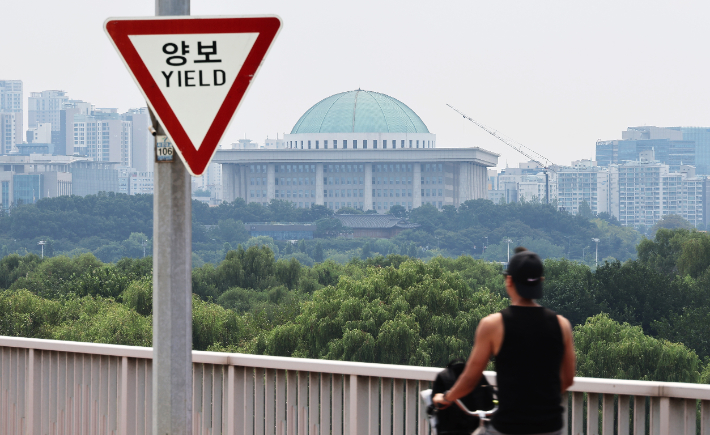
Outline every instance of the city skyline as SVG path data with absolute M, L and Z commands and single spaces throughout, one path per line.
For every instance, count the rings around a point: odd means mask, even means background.
M 334 93 L 360 88 L 386 93 L 407 103 L 438 136 L 438 144 L 448 147 L 477 146 L 501 154 L 498 167 L 515 166 L 526 159 L 445 107 L 448 102 L 473 118 L 540 152 L 559 164 L 594 156 L 595 141 L 617 139 L 620 131 L 631 125 L 707 126 L 709 90 L 703 85 L 707 61 L 697 55 L 710 30 L 703 28 L 702 17 L 710 6 L 699 2 L 689 2 L 666 9 L 662 3 L 650 3 L 641 8 L 630 2 L 607 2 L 586 6 L 551 2 L 476 5 L 456 2 L 431 9 L 425 3 L 373 2 L 337 6 L 324 2 L 309 2 L 308 7 L 276 1 L 237 5 L 222 1 L 206 2 L 192 1 L 192 15 L 240 15 L 272 12 L 281 16 L 285 26 L 222 143 L 232 143 L 245 136 L 259 142 L 289 132 L 305 109 Z M 4 67 L 5 78 L 24 81 L 25 98 L 32 92 L 62 88 L 76 99 L 95 102 L 98 107 L 117 107 L 120 112 L 145 105 L 137 89 L 101 29 L 102 21 L 111 16 L 153 16 L 153 2 L 134 0 L 111 5 L 74 1 L 71 14 L 60 5 L 41 0 L 9 4 L 8 15 L 34 17 L 34 26 L 44 31 L 25 32 L 19 19 L 0 29 L 0 36 L 18 41 L 8 47 L 11 64 Z

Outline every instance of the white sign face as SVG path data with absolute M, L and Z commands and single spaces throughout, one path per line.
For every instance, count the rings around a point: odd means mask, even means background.
M 274 16 L 231 17 L 191 17 L 120 18 L 107 19 L 104 25 L 105 30 L 143 94 L 152 113 L 163 128 L 174 148 L 175 153 L 181 158 L 192 175 L 199 176 L 205 171 L 217 148 L 222 137 L 257 73 L 281 26 L 280 18 Z M 161 158 L 168 158 L 170 151 L 165 147 L 156 151 Z
M 200 147 L 207 132 L 216 116 L 254 44 L 259 33 L 247 33 L 223 34 L 164 35 L 129 35 L 130 40 L 196 149 Z

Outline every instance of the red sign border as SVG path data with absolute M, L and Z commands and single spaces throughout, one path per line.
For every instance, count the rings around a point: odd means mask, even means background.
M 259 69 L 273 41 L 281 28 L 281 19 L 277 16 L 260 16 L 256 17 L 182 17 L 110 18 L 105 21 L 104 29 L 120 55 L 153 112 L 160 122 L 192 175 L 198 176 L 202 175 L 213 156 L 222 137 Z M 212 34 L 216 33 L 259 33 L 256 40 L 206 135 L 198 150 L 191 141 L 130 40 L 128 35 L 161 35 Z

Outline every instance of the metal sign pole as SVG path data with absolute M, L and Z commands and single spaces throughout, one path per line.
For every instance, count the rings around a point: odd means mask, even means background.
M 154 435 L 188 435 L 192 433 L 192 318 L 191 259 L 191 178 L 181 158 L 175 157 L 169 162 L 155 162 L 154 167 L 154 182 L 153 317 L 153 356 L 152 379 L 153 392 L 152 403 L 153 414 L 152 431 Z M 190 0 L 155 0 L 156 16 L 190 15 Z M 158 137 L 166 135 L 161 126 L 154 122 L 156 133 L 156 147 Z

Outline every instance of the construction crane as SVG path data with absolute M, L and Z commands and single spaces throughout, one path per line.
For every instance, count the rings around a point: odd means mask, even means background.
M 530 160 L 536 163 L 543 168 L 545 176 L 545 188 L 546 204 L 549 204 L 550 191 L 549 190 L 549 171 L 556 172 L 552 167 L 554 164 L 544 156 L 529 148 L 523 145 L 505 137 L 497 131 L 482 124 L 473 119 L 449 104 L 446 105 L 458 113 L 463 116 L 463 118 L 471 122 L 521 154 Z M 524 148 L 527 152 L 523 150 Z M 533 157 L 534 155 L 538 157 Z

